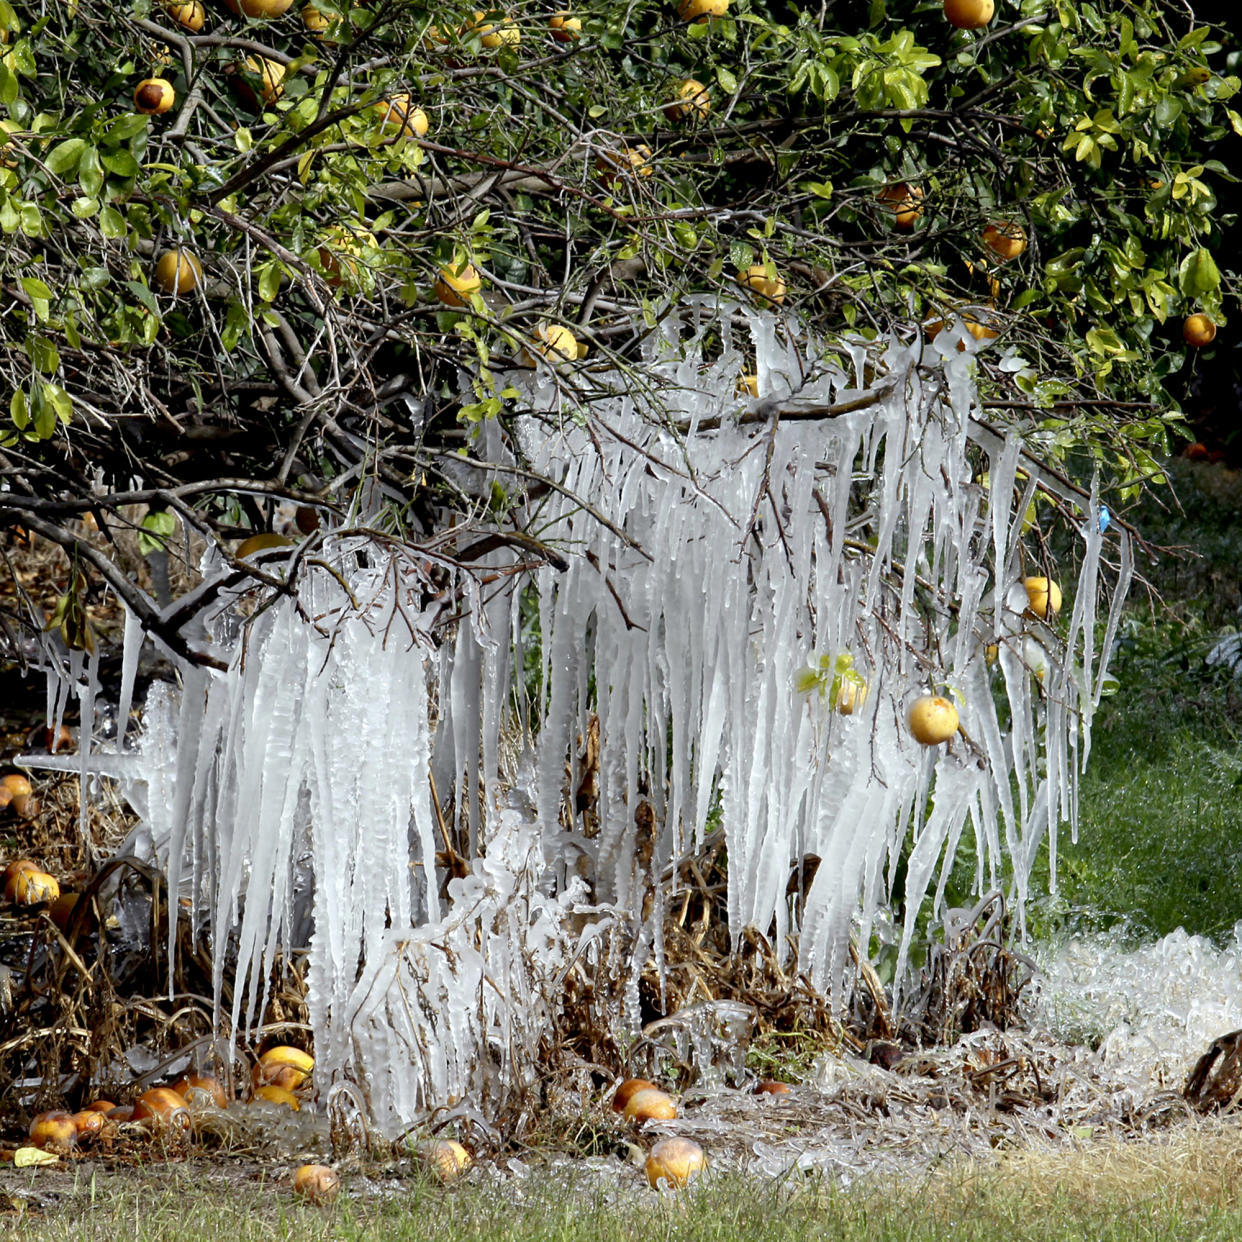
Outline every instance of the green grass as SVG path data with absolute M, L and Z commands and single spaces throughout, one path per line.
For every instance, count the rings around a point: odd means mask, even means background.
M 684 1193 L 655 1193 L 635 1184 L 634 1171 L 622 1166 L 593 1178 L 544 1173 L 538 1168 L 523 1182 L 477 1174 L 478 1180 L 450 1188 L 345 1175 L 346 1193 L 334 1206 L 316 1209 L 294 1201 L 281 1178 L 269 1184 L 202 1174 L 189 1167 L 79 1177 L 54 1194 L 52 1206 L 10 1221 L 6 1236 L 43 1242 L 164 1242 L 255 1242 L 294 1238 L 305 1242 L 580 1242 L 639 1242 L 644 1239 L 677 1239 L 681 1242 L 778 1242 L 827 1238 L 863 1242 L 905 1239 L 1029 1242 L 1229 1239 L 1242 1236 L 1236 1140 L 1216 1138 L 1207 1145 L 1193 1136 L 1168 1148 L 1119 1148 L 1026 1159 L 984 1170 L 959 1170 L 862 1183 L 844 1191 L 819 1176 L 788 1181 L 720 1175 Z M 40 1176 L 9 1173 L 0 1186 L 41 1188 Z

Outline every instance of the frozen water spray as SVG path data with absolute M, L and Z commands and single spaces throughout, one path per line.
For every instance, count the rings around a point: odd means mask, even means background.
M 513 376 L 527 410 L 512 441 L 485 424 L 470 469 L 503 496 L 515 527 L 564 559 L 519 571 L 503 548 L 466 567 L 386 538 L 336 531 L 308 554 L 268 554 L 295 587 L 267 592 L 246 621 L 227 593 L 202 614 L 204 637 L 227 662 L 227 672 L 184 666 L 179 691 L 159 686 L 147 702 L 138 755 L 91 756 L 91 767 L 120 776 L 144 813 L 152 850 L 215 943 L 216 1003 L 231 994 L 233 1030 L 255 1019 L 278 951 L 308 947 L 308 991 L 321 1091 L 335 1078 L 354 1082 L 381 1127 L 392 1133 L 437 1104 L 461 1099 L 492 1115 L 528 1084 L 569 963 L 602 961 L 610 934 L 627 935 L 632 965 L 614 1020 L 638 1028 L 637 977 L 647 960 L 661 961 L 665 882 L 684 853 L 720 832 L 728 850 L 730 931 L 755 926 L 832 998 L 844 999 L 851 936 L 865 949 L 904 866 L 905 924 L 896 931 L 903 964 L 924 896 L 939 898 L 963 832 L 973 834 L 981 888 L 1009 875 L 1019 910 L 1037 848 L 1075 815 L 1076 787 L 1105 670 L 1096 638 L 1096 605 L 1108 600 L 1111 631 L 1130 575 L 1126 529 L 1080 521 L 1076 576 L 1059 619 L 1029 608 L 1021 533 L 1038 490 L 1093 514 L 1099 502 L 1042 473 L 1017 431 L 983 421 L 972 379 L 973 341 L 959 325 L 930 344 L 858 343 L 844 355 L 819 350 L 772 314 L 689 303 L 649 344 L 641 381 L 597 374 L 591 399 L 574 401 L 554 368 Z M 950 699 L 962 726 L 947 744 L 924 746 L 905 721 L 912 697 L 930 692 Z M 791 868 L 811 855 L 820 863 L 800 903 L 787 894 Z M 745 355 L 756 358 L 760 401 L 735 394 Z M 128 626 L 123 701 L 129 701 L 140 633 Z M 1119 573 L 1106 584 L 1100 558 L 1106 536 Z

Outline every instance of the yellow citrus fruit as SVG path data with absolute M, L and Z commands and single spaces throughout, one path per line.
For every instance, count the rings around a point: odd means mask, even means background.
M 647 1120 L 674 1120 L 677 1115 L 676 1104 L 668 1094 L 656 1088 L 645 1088 L 635 1092 L 627 1101 L 622 1111 L 624 1118 L 641 1123 Z
M 729 5 L 729 0 L 681 0 L 678 9 L 678 14 L 682 21 L 689 22 L 698 22 L 721 17 L 727 12 Z
M 154 282 L 161 291 L 176 296 L 188 293 L 195 289 L 202 279 L 203 271 L 201 263 L 193 253 L 184 249 L 177 248 L 163 252 L 157 261 L 154 276 Z
M 1004 220 L 990 223 L 983 229 L 982 240 L 985 246 L 1003 262 L 1017 257 L 1025 250 L 1027 242 L 1025 231 L 1021 225 L 1011 220 Z
M 1201 348 L 1209 344 L 1214 340 L 1217 330 L 1215 322 L 1207 315 L 1202 313 L 1195 313 L 1186 318 L 1183 325 L 1183 337 L 1187 344 L 1196 349 Z
M 560 42 L 573 42 L 580 38 L 582 26 L 581 20 L 566 10 L 552 14 L 548 23 L 554 39 Z
M 274 18 L 283 15 L 291 6 L 294 0 L 224 0 L 227 6 L 234 14 L 243 15 L 251 18 L 262 19 Z
M 199 32 L 205 23 L 205 8 L 201 0 L 170 0 L 165 0 L 163 7 L 170 17 L 179 24 L 193 32 Z
M 662 109 L 667 119 L 674 123 L 687 122 L 704 118 L 711 112 L 711 102 L 708 88 L 701 82 L 690 77 L 677 83 L 674 88 L 673 97 Z
M 649 1185 L 656 1190 L 664 1186 L 679 1189 L 684 1187 L 705 1169 L 706 1161 L 702 1148 L 692 1140 L 681 1137 L 670 1137 L 656 1143 L 645 1160 L 645 1172 Z
M 171 109 L 175 102 L 175 91 L 170 82 L 163 78 L 156 77 L 144 79 L 138 83 L 133 93 L 134 110 L 144 114 L 157 115 L 165 113 Z
M 1060 610 L 1063 598 L 1061 589 L 1056 582 L 1041 576 L 1033 576 L 1022 579 L 1028 598 L 1028 611 L 1039 618 L 1048 619 Z
M 429 131 L 430 125 L 428 116 L 422 109 L 414 105 L 410 94 L 403 93 L 386 100 L 382 100 L 373 105 L 373 109 L 382 114 L 381 129 L 386 131 L 394 130 L 401 136 L 423 138 Z
M 941 696 L 925 695 L 918 697 L 910 707 L 907 718 L 910 731 L 917 741 L 924 745 L 936 745 L 946 741 L 957 732 L 959 725 L 958 712 L 951 701 Z
M 271 104 L 282 94 L 285 66 L 269 58 L 249 56 L 235 66 L 237 91 L 248 106 L 258 111 L 265 105 Z
M 959 29 L 972 30 L 981 28 L 989 24 L 994 14 L 994 0 L 944 0 L 944 16 L 953 26 Z
M 473 1162 L 469 1152 L 457 1140 L 433 1140 L 423 1145 L 419 1150 L 419 1156 L 425 1169 L 443 1183 L 449 1183 L 458 1179 L 469 1169 Z
M 330 1167 L 318 1164 L 309 1164 L 298 1167 L 293 1176 L 293 1188 L 295 1193 L 313 1203 L 330 1203 L 338 1196 L 341 1186 L 339 1175 Z
M 578 342 L 569 328 L 558 324 L 541 324 L 535 330 L 532 336 L 532 344 L 523 354 L 524 365 L 535 366 L 537 356 L 554 363 L 576 360 L 578 356 Z
M 237 548 L 235 554 L 237 558 L 244 559 L 258 552 L 274 548 L 292 546 L 293 541 L 287 537 L 273 532 L 263 532 L 251 536 L 244 540 Z
M 439 301 L 451 307 L 460 307 L 468 304 L 471 296 L 481 288 L 482 279 L 480 273 L 473 265 L 467 264 L 458 269 L 450 267 L 441 268 L 439 277 L 433 286 L 433 292 Z
M 784 300 L 786 292 L 786 284 L 783 278 L 764 264 L 755 264 L 738 273 L 738 281 L 753 294 L 760 304 L 781 304 Z
M 620 176 L 629 175 L 640 177 L 651 177 L 653 170 L 651 165 L 652 153 L 646 145 L 640 144 L 634 147 L 624 146 L 617 151 L 605 151 L 596 158 L 596 168 L 605 184 L 613 185 Z
M 922 201 L 925 194 L 920 186 L 904 182 L 884 187 L 879 193 L 878 197 L 882 205 L 894 214 L 894 227 L 901 231 L 912 231 L 923 212 Z
M 480 34 L 482 46 L 489 48 L 496 48 L 506 45 L 518 45 L 521 40 L 521 31 L 512 18 L 502 17 L 497 25 L 486 21 L 487 14 L 483 11 L 474 11 L 471 28 Z

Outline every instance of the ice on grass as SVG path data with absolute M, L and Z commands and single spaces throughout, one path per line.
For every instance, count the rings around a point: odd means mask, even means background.
M 288 592 L 265 594 L 245 625 L 228 595 L 203 620 L 205 638 L 230 655 L 227 672 L 183 669 L 179 696 L 158 688 L 148 700 L 137 765 L 126 770 L 171 883 L 215 937 L 216 1000 L 239 1031 L 261 1012 L 277 951 L 305 947 L 318 1082 L 353 1082 L 389 1132 L 454 1098 L 494 1116 L 526 1088 L 570 963 L 602 960 L 602 923 L 625 931 L 634 953 L 616 1022 L 637 1024 L 637 972 L 662 954 L 663 900 L 680 861 L 715 838 L 726 843 L 730 932 L 755 928 L 838 1004 L 847 994 L 851 939 L 866 952 L 904 872 L 899 948 L 904 963 L 924 897 L 939 899 L 960 841 L 971 837 L 980 889 L 1008 878 L 1020 905 L 1037 852 L 1074 813 L 1077 778 L 1103 673 L 1095 610 L 1108 593 L 1102 560 L 1131 565 L 1125 529 L 1083 522 L 1077 554 L 1059 569 L 1067 607 L 1060 618 L 1034 618 L 1014 589 L 1033 564 L 1022 531 L 1038 484 L 1093 513 L 1097 502 L 1043 479 L 1016 429 L 985 423 L 973 387 L 973 340 L 962 353 L 950 329 L 934 345 L 858 342 L 836 354 L 792 333 L 788 320 L 735 307 L 688 303 L 649 340 L 643 385 L 599 375 L 590 402 L 575 406 L 544 369 L 511 377 L 528 404 L 513 443 L 485 427 L 483 487 L 512 488 L 511 526 L 562 552 L 569 566 L 522 569 L 502 547 L 472 571 L 387 540 L 329 534 Z M 905 723 L 910 700 L 930 691 L 953 699 L 962 730 L 939 747 L 917 744 Z M 505 471 L 518 458 L 556 484 L 526 495 Z M 791 893 L 791 871 L 809 857 L 820 860 L 805 894 Z M 758 369 L 764 401 L 736 395 L 738 372 Z M 841 668 L 854 688 L 849 715 L 841 710 Z M 136 669 L 135 639 L 127 627 L 125 672 Z

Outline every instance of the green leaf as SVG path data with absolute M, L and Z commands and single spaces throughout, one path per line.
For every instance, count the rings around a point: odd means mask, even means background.
M 49 315 L 52 293 L 50 289 L 43 281 L 33 277 L 23 277 L 20 281 L 22 288 L 30 298 L 37 318 L 41 322 L 47 322 Z
M 137 162 L 128 150 L 120 149 L 107 152 L 102 157 L 102 163 L 105 169 L 118 176 L 125 178 L 131 178 L 137 176 L 140 170 Z
M 74 137 L 55 145 L 45 158 L 45 163 L 49 170 L 57 176 L 68 176 L 76 170 L 83 154 L 87 149 L 87 143 L 81 138 Z
M 259 278 L 258 287 L 260 298 L 266 302 L 274 301 L 279 292 L 283 275 L 283 267 L 278 261 L 272 260 L 262 266 L 259 270 Z
M 60 365 L 59 353 L 54 342 L 48 338 L 38 335 L 29 336 L 25 343 L 26 352 L 34 368 L 46 374 L 54 374 Z
M 165 510 L 152 509 L 143 517 L 138 534 L 138 545 L 143 556 L 147 556 L 154 552 L 166 550 L 168 542 L 175 534 L 177 529 L 177 519 L 175 515 Z
M 10 399 L 10 416 L 13 423 L 18 430 L 23 430 L 28 426 L 30 417 L 28 402 L 25 392 L 21 389 L 15 389 Z
M 115 207 L 108 205 L 102 208 L 99 217 L 100 230 L 105 238 L 114 239 L 125 237 L 128 232 L 128 227 L 124 217 Z
M 85 194 L 95 197 L 99 195 L 104 183 L 104 172 L 97 149 L 89 146 L 81 155 L 78 166 L 78 180 Z
M 68 424 L 72 421 L 73 403 L 72 398 L 62 387 L 49 381 L 44 381 L 42 385 L 44 397 L 62 424 Z
M 1204 248 L 1199 248 L 1184 259 L 1179 268 L 1179 286 L 1182 294 L 1188 298 L 1201 298 L 1216 291 L 1220 287 L 1221 279 L 1218 267 L 1210 252 Z

